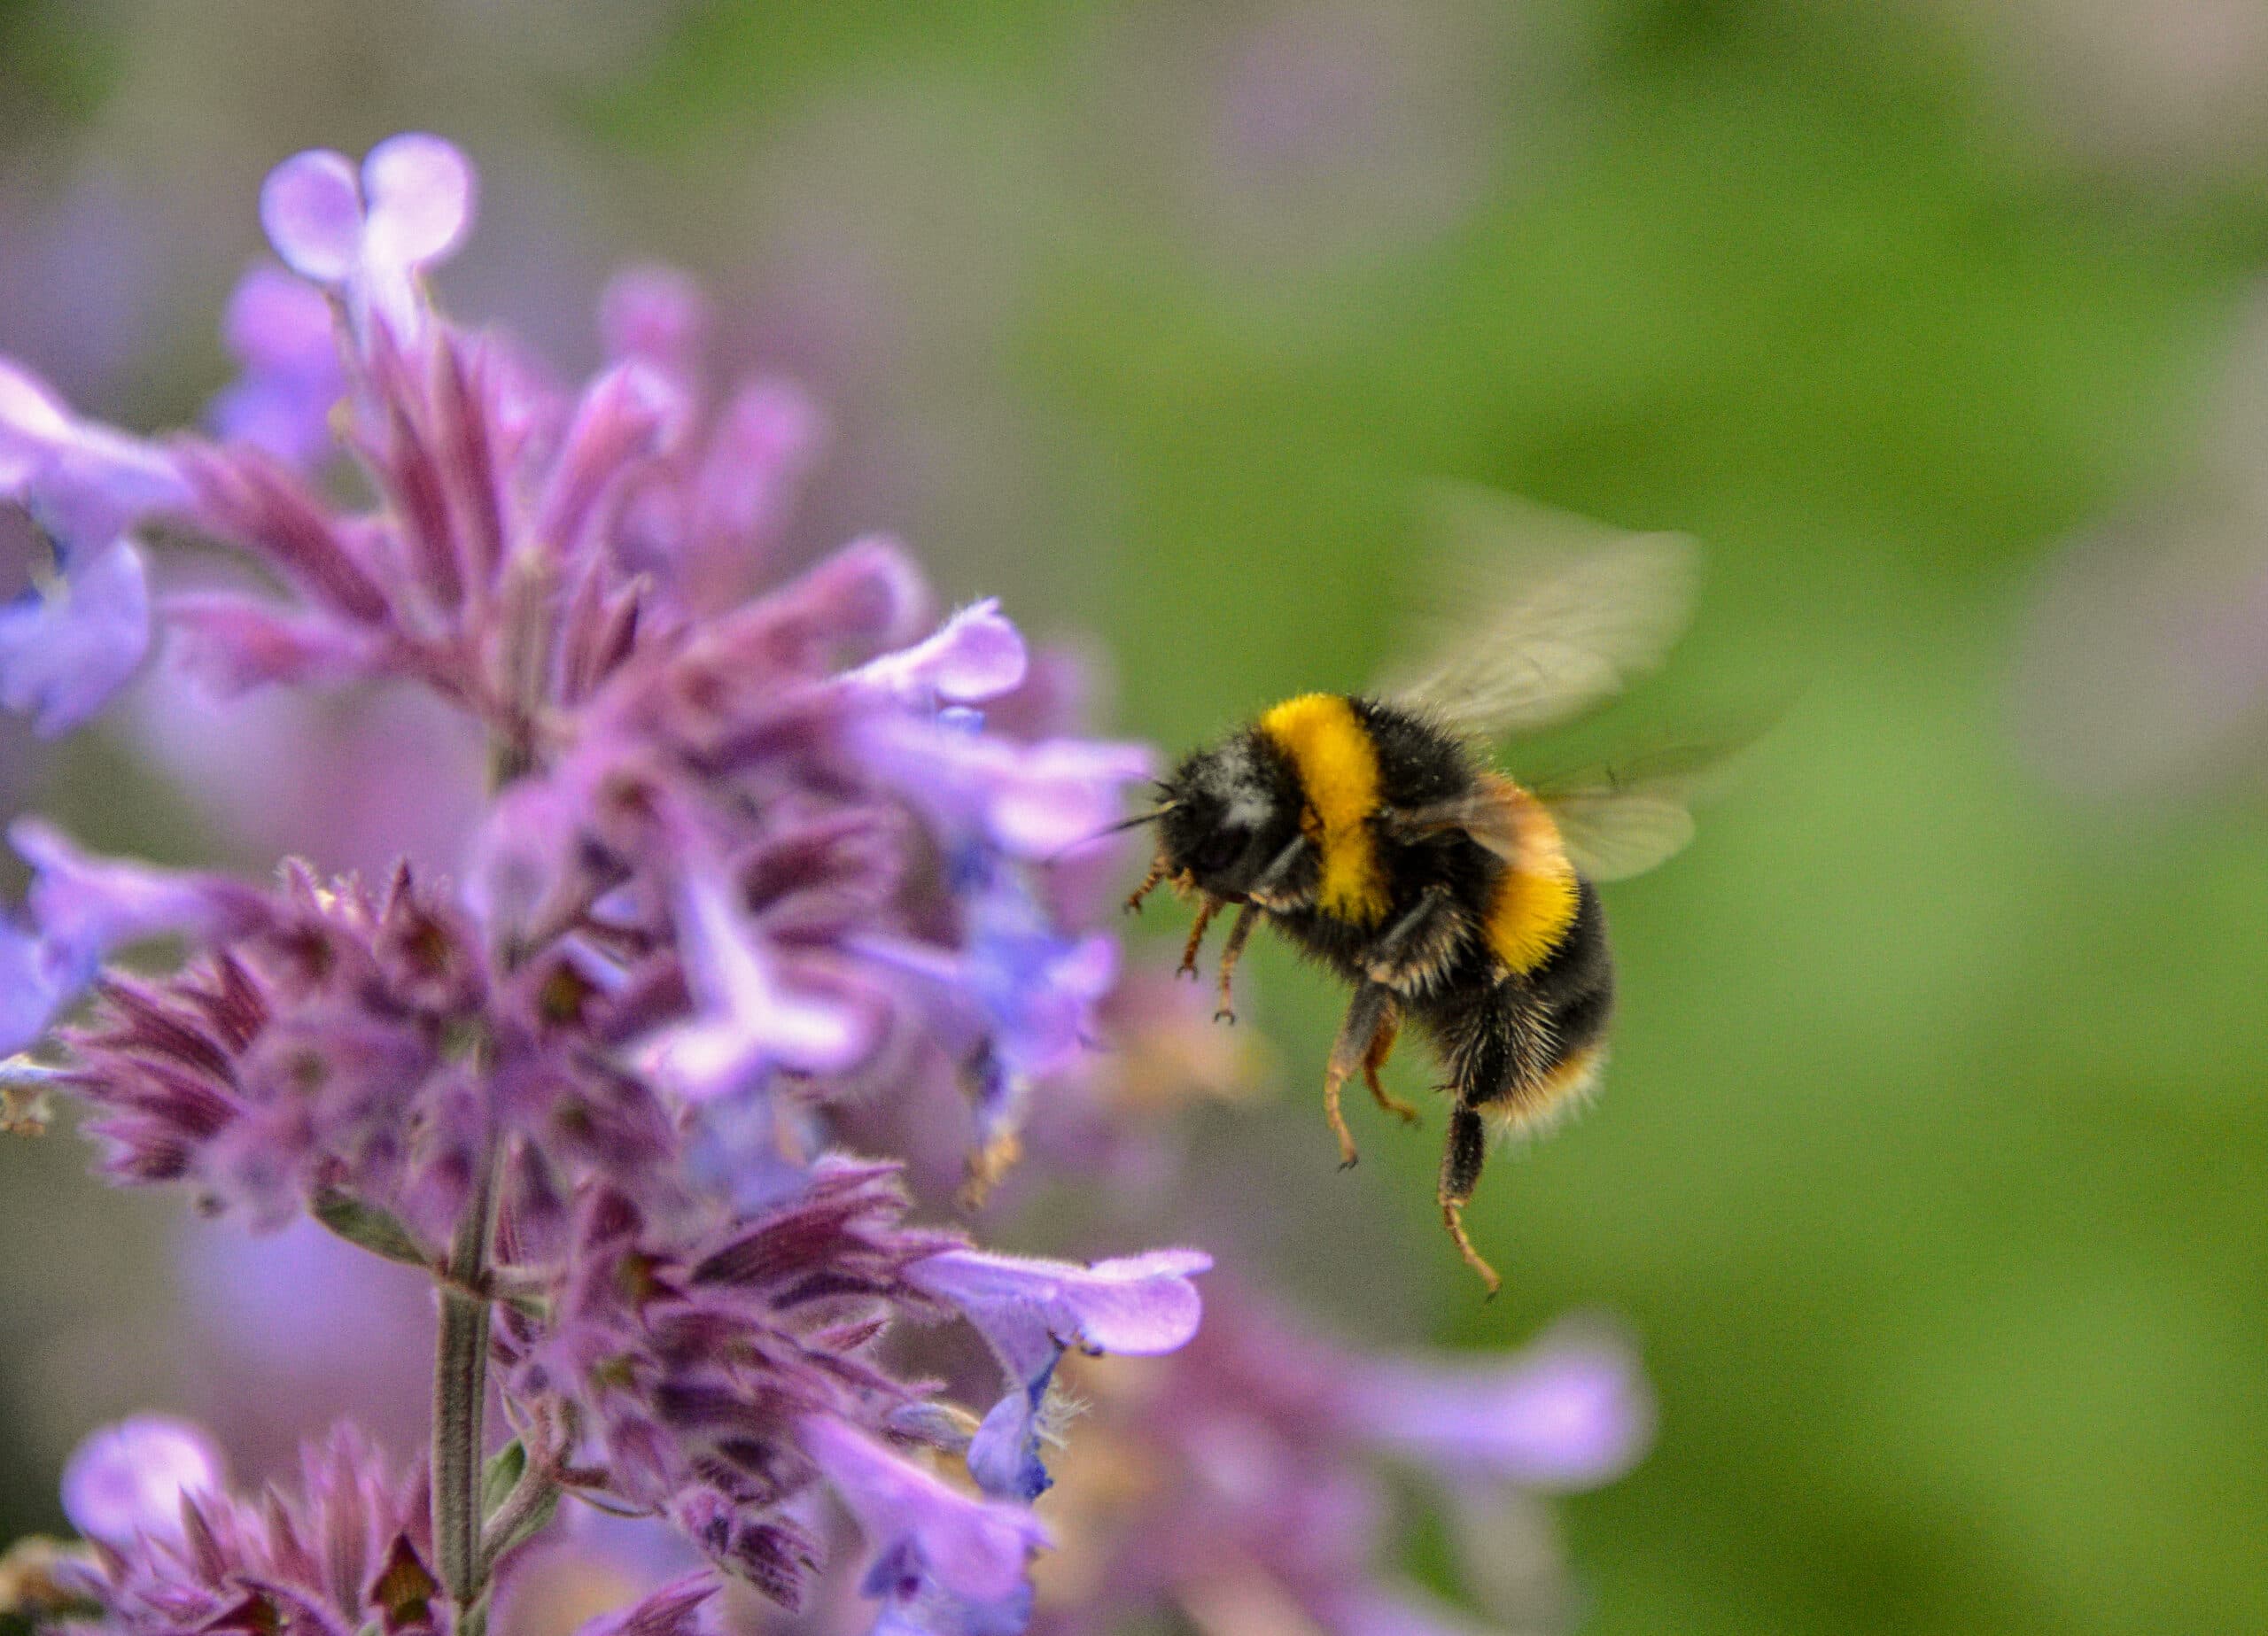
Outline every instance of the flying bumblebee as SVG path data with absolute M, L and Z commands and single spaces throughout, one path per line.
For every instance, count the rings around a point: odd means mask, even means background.
M 1493 1296 L 1502 1281 L 1472 1244 L 1461 1219 L 1484 1166 L 1488 1124 L 1531 1129 L 1574 1104 L 1600 1076 L 1615 979 L 1596 884 L 1651 867 L 1689 839 L 1693 769 L 1573 782 L 1549 792 L 1525 787 L 1488 764 L 1489 745 L 1582 716 L 1658 661 L 1685 622 L 1696 578 L 1695 548 L 1680 537 L 1620 534 L 1499 496 L 1460 489 L 1443 496 L 1443 515 L 1465 583 L 1450 588 L 1455 611 L 1430 638 L 1433 657 L 1403 683 L 1363 696 L 1317 693 L 1289 699 L 1178 764 L 1140 822 L 1155 822 L 1156 860 L 1126 905 L 1130 911 L 1161 881 L 1198 903 L 1182 965 L 1192 976 L 1208 924 L 1228 904 L 1239 907 L 1219 964 L 1220 1016 L 1231 1020 L 1231 973 L 1260 919 L 1353 985 L 1353 998 L 1327 1060 L 1324 1105 L 1346 1167 L 1358 1154 L 1341 1108 L 1341 1089 L 1358 1071 L 1379 1107 L 1413 1123 L 1418 1112 L 1382 1088 L 1378 1075 L 1407 1021 L 1436 1047 L 1454 1098 L 1437 1196 L 1448 1233 Z

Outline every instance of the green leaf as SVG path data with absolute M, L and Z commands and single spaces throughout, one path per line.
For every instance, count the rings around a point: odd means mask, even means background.
M 325 1189 L 317 1193 L 311 1206 L 315 1219 L 333 1234 L 390 1260 L 430 1269 L 434 1260 L 397 1217 L 337 1189 Z
M 484 1519 L 494 1515 L 510 1495 L 525 1470 L 527 1456 L 519 1438 L 513 1438 L 485 1464 L 482 1489 L 482 1513 Z

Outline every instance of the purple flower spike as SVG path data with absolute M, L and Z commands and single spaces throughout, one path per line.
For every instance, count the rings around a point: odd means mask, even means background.
M 121 1549 L 141 1536 L 167 1540 L 182 1537 L 182 1498 L 219 1489 L 223 1480 L 223 1463 L 218 1449 L 206 1432 L 190 1422 L 161 1415 L 142 1415 L 97 1431 L 81 1442 L 67 1460 L 60 1484 L 64 1512 L 83 1536 Z
M 836 1417 L 813 1415 L 800 1423 L 801 1440 L 875 1548 L 877 1574 L 893 1574 L 936 1586 L 953 1597 L 980 1604 L 996 1603 L 1014 1595 L 1022 1587 L 1029 1555 L 1047 1543 L 1045 1529 L 1021 1508 L 967 1498 Z
M 66 562 L 64 574 L 50 588 L 32 590 L 0 611 L 0 705 L 30 717 L 40 737 L 54 738 L 74 730 L 99 712 L 139 668 L 151 636 L 150 599 L 142 555 L 130 541 L 120 537 L 97 552 Z
M 1409 1362 L 1378 1364 L 1363 1374 L 1353 1397 L 1353 1412 L 1368 1436 L 1386 1451 L 1414 1460 L 1447 1476 L 1500 1480 L 1531 1488 L 1581 1490 L 1612 1481 L 1636 1462 L 1651 1438 L 1654 1410 L 1638 1366 L 1626 1345 L 1594 1332 L 1565 1329 L 1507 1362 L 1464 1368 Z

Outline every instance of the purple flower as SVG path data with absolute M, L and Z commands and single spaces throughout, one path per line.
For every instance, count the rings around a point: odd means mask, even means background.
M 78 419 L 43 381 L 12 361 L 0 357 L 0 502 L 19 503 L 60 543 L 66 562 L 74 551 L 106 547 L 126 528 L 149 516 L 182 509 L 190 498 L 176 463 L 167 451 L 106 426 Z
M 1030 1553 L 1046 1544 L 1046 1531 L 1021 1508 L 967 1498 L 836 1417 L 813 1415 L 798 1426 L 803 1445 L 851 1513 L 874 1552 L 875 1565 L 869 1574 L 866 1591 L 895 1603 L 918 1603 L 933 1589 L 959 1601 L 985 1607 L 1018 1595 Z
M 695 1019 L 673 1025 L 649 1047 L 649 1069 L 684 1097 L 698 1102 L 749 1088 L 771 1066 L 809 1072 L 844 1067 L 866 1050 L 869 1031 L 855 1010 L 827 996 L 796 992 L 781 981 L 775 960 L 742 921 L 718 866 L 695 855 L 680 867 L 676 909 L 686 977 L 698 1009 Z
M 970 1469 L 985 1492 L 1029 1503 L 1050 1485 L 1037 1451 L 1039 1415 L 1058 1364 L 1068 1348 L 1141 1356 L 1176 1351 L 1196 1333 L 1202 1306 L 1191 1277 L 1211 1268 L 1213 1259 L 1200 1251 L 1169 1250 L 1098 1262 L 1091 1267 L 967 1251 L 951 1251 L 913 1265 L 906 1275 L 916 1286 L 959 1308 L 990 1343 L 1009 1376 L 1009 1392 L 986 1417 L 967 1452 Z
M 338 447 L 330 415 L 346 392 L 330 304 L 317 288 L 274 267 L 259 266 L 246 273 L 231 298 L 222 325 L 225 342 L 243 369 L 237 382 L 214 399 L 207 415 L 219 436 L 254 444 L 291 468 L 307 469 L 322 463 Z
M 77 1446 L 66 1463 L 62 1479 L 62 1503 L 66 1515 L 82 1535 L 123 1549 L 139 1536 L 177 1543 L 183 1534 L 183 1500 L 220 1487 L 225 1470 L 220 1452 L 202 1429 L 189 1422 L 160 1415 L 139 1415 L 92 1433 Z
M 1363 1433 L 1383 1451 L 1455 1480 L 1484 1479 L 1547 1490 L 1592 1488 L 1621 1476 L 1644 1452 L 1652 1427 L 1651 1400 L 1629 1349 L 1611 1336 L 1570 1325 L 1507 1359 L 1459 1365 L 1431 1361 L 1375 1363 L 1354 1372 L 1349 1408 Z
M 0 611 L 0 705 L 32 717 L 36 733 L 50 739 L 69 732 L 97 715 L 139 667 L 149 644 L 151 624 L 148 588 L 141 554 L 122 536 L 99 549 L 66 559 L 63 572 L 49 588 L 34 588 Z
M 470 167 L 454 147 L 436 136 L 406 133 L 374 147 L 359 171 L 344 155 L 324 151 L 302 153 L 279 166 L 262 188 L 260 219 L 277 253 L 293 271 L 315 283 L 344 291 L 358 328 L 367 330 L 374 319 L 392 329 L 395 341 L 407 343 L 427 315 L 415 282 L 419 271 L 451 255 L 471 225 L 475 179 Z
M 31 1043 L 93 979 L 102 961 L 115 949 L 143 939 L 175 933 L 221 938 L 251 927 L 260 918 L 264 901 L 258 892 L 224 878 L 90 857 L 47 825 L 29 818 L 19 820 L 9 832 L 17 849 L 36 872 L 27 898 L 33 925 L 27 929 L 0 921 L 0 965 L 5 967 L 8 998 L 0 1008 L 0 1051 L 16 1051 Z

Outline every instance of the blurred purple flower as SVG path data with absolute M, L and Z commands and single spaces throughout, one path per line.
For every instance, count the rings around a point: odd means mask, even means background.
M 332 306 L 315 287 L 275 267 L 259 266 L 245 274 L 231 298 L 223 322 L 224 340 L 242 368 L 239 379 L 214 399 L 207 416 L 218 436 L 260 446 L 288 466 L 304 469 L 319 465 L 337 450 L 331 413 L 345 395 L 346 384 L 333 330 Z
M 150 600 L 142 555 L 129 540 L 120 536 L 104 547 L 74 555 L 50 586 L 29 589 L 13 603 L 0 609 L 0 706 L 31 717 L 40 736 L 53 738 L 73 730 L 97 714 L 139 667 L 148 647 L 151 626 Z
M 322 151 L 302 153 L 279 166 L 262 188 L 261 221 L 279 256 L 299 275 L 341 291 L 367 345 L 373 322 L 389 327 L 397 344 L 408 345 L 428 315 L 415 283 L 423 267 L 447 259 L 469 230 L 473 213 L 474 177 L 470 166 L 451 144 L 430 135 L 407 134 L 390 138 L 372 150 L 359 170 L 344 155 Z
M 858 1522 L 874 1555 L 865 1588 L 896 1610 L 903 1629 L 938 1629 L 917 1610 L 950 1610 L 965 1622 L 1021 1597 L 1028 1557 L 1047 1542 L 1045 1530 L 1022 1508 L 967 1497 L 837 1418 L 816 1415 L 803 1421 L 798 1431 L 804 1446 Z
M 431 1539 L 423 1472 L 397 1477 L 362 1438 L 342 1427 L 323 1444 L 307 1446 L 298 1493 L 287 1496 L 272 1489 L 261 1501 L 243 1500 L 215 1491 L 181 1493 L 174 1531 L 126 1544 L 105 1539 L 96 1563 L 74 1570 L 74 1586 L 101 1608 L 102 1628 L 125 1636 L 163 1636 L 185 1631 L 346 1632 L 370 1626 L 390 1632 L 449 1629 L 439 1585 L 431 1567 Z
M 123 1550 L 141 1536 L 177 1544 L 183 1538 L 183 1500 L 220 1488 L 225 1469 L 220 1451 L 201 1428 L 176 1417 L 142 1414 L 98 1431 L 82 1441 L 66 1462 L 61 1485 L 64 1511 L 82 1534 Z
M 1349 1370 L 1349 1414 L 1361 1434 L 1382 1452 L 1456 1481 L 1486 1479 L 1534 1489 L 1588 1489 L 1612 1481 L 1636 1462 L 1651 1438 L 1652 1413 L 1650 1395 L 1627 1346 L 1606 1333 L 1568 1328 L 1512 1356 L 1460 1364 L 1429 1359 L 1361 1364 Z

